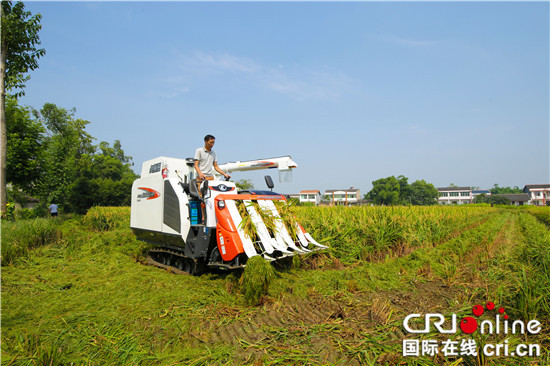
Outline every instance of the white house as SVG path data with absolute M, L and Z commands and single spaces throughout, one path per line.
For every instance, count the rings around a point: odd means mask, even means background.
M 313 203 L 316 205 L 320 204 L 321 198 L 321 194 L 319 190 L 302 190 L 300 193 L 299 197 L 300 203 Z
M 469 187 L 445 187 L 443 188 L 437 188 L 439 194 L 438 203 L 442 205 L 459 204 L 468 204 L 472 202 L 474 195 L 472 189 Z
M 349 188 L 351 189 L 335 190 L 326 190 L 325 193 L 331 204 L 342 205 L 353 205 L 361 203 L 360 189 Z
M 523 192 L 529 194 L 531 205 L 544 206 L 550 205 L 550 184 L 535 184 L 531 185 L 526 185 L 523 190 Z

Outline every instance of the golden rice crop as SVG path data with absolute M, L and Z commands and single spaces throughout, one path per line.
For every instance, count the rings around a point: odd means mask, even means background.
M 83 223 L 93 229 L 99 231 L 107 231 L 119 227 L 129 227 L 130 223 L 130 207 L 101 207 L 97 206 L 91 208 L 83 218 Z
M 324 242 L 330 246 L 337 257 L 348 260 L 364 259 L 366 253 L 374 253 L 399 246 L 416 247 L 427 244 L 436 244 L 488 217 L 497 212 L 489 207 L 461 207 L 425 206 L 369 207 L 365 206 L 357 207 L 337 206 L 333 207 L 300 207 L 295 211 L 299 222 L 319 241 Z

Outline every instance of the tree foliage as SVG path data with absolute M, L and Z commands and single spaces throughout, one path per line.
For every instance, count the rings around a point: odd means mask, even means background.
M 0 12 L 1 33 L 0 56 L 0 212 L 2 216 L 6 213 L 7 197 L 7 142 L 6 103 L 6 91 L 12 91 L 15 97 L 24 94 L 23 88 L 31 76 L 25 75 L 38 67 L 38 59 L 45 54 L 45 50 L 37 48 L 40 43 L 38 33 L 41 28 L 40 22 L 41 18 L 40 14 L 33 15 L 29 12 L 24 10 L 24 5 L 21 1 L 13 5 L 11 1 L 1 1 Z
M 7 90 L 20 89 L 15 95 L 22 95 L 25 84 L 30 78 L 27 73 L 38 68 L 38 59 L 45 55 L 45 50 L 37 47 L 41 43 L 38 34 L 41 28 L 41 14 L 32 15 L 30 11 L 25 11 L 23 2 L 17 2 L 13 5 L 11 1 L 1 1 L 2 14 L 1 41 L 2 57 L 5 63 L 4 84 Z
M 125 155 L 119 140 L 115 140 L 113 146 L 103 141 L 97 145 L 93 145 L 94 138 L 86 131 L 86 127 L 90 122 L 75 117 L 76 109 L 68 110 L 47 102 L 39 111 L 18 106 L 16 99 L 10 98 L 7 116 L 10 133 L 8 166 L 15 168 L 10 170 L 9 182 L 16 188 L 38 197 L 44 204 L 54 202 L 66 211 L 84 212 L 93 205 L 117 206 L 130 204 L 131 186 L 136 177 L 131 168 L 131 157 Z
M 45 130 L 40 122 L 32 119 L 30 108 L 20 107 L 14 97 L 10 97 L 6 99 L 7 144 L 7 181 L 11 183 L 17 188 L 25 191 L 31 194 L 37 194 L 37 185 L 41 177 L 44 166 L 44 158 Z
M 372 199 L 375 204 L 384 205 L 395 205 L 400 203 L 399 198 L 400 188 L 400 184 L 398 180 L 393 176 L 385 178 L 382 178 L 372 182 L 373 186 L 372 190 L 367 193 L 366 198 Z
M 439 194 L 437 190 L 433 184 L 428 183 L 424 180 L 417 180 L 410 185 L 409 198 L 410 196 L 410 203 L 413 205 L 431 205 L 436 204 Z
M 365 198 L 373 200 L 374 204 L 385 205 L 397 205 L 401 204 L 424 205 L 431 205 L 437 203 L 438 191 L 433 185 L 423 180 L 418 180 L 408 185 L 408 178 L 402 175 L 397 177 L 393 176 L 382 178 L 372 182 L 373 186 L 372 190 L 365 195 Z
M 254 186 L 251 180 L 247 179 L 241 179 L 234 183 L 235 184 L 239 191 L 252 190 L 254 189 Z
M 499 205 L 507 205 L 511 204 L 511 202 L 509 198 L 505 196 L 497 194 L 498 195 L 487 195 L 484 193 L 478 195 L 473 199 L 473 203 L 485 203 Z
M 519 188 L 518 186 L 510 187 L 499 187 L 499 185 L 498 184 L 494 184 L 493 188 L 490 189 L 491 194 L 510 194 L 523 193 L 523 189 Z
M 48 202 L 54 202 L 58 204 L 66 204 L 70 186 L 76 179 L 78 175 L 77 167 L 79 162 L 85 155 L 93 153 L 94 149 L 92 145 L 93 137 L 85 131 L 86 126 L 90 122 L 74 118 L 74 108 L 70 112 L 51 103 L 46 103 L 41 110 L 33 112 L 38 120 L 46 127 L 48 134 L 45 145 L 44 175 L 41 181 L 40 196 Z
M 24 94 L 23 88 L 30 77 L 27 73 L 38 68 L 38 59 L 45 55 L 45 50 L 36 47 L 41 44 L 39 37 L 41 14 L 33 15 L 25 10 L 22 2 L 1 1 L 1 50 L 0 54 L 1 118 L 1 188 L 0 211 L 5 214 L 7 199 L 6 190 L 8 180 L 14 188 L 39 197 L 43 204 L 53 202 L 66 209 L 82 212 L 93 205 L 118 205 L 129 204 L 132 183 L 136 176 L 130 168 L 131 157 L 125 156 L 118 139 L 111 148 L 107 142 L 102 142 L 97 146 L 92 145 L 94 138 L 85 130 L 89 122 L 75 117 L 75 109 L 68 111 L 48 102 L 38 111 L 33 111 L 34 120 L 28 108 L 18 106 L 15 98 Z M 12 96 L 6 106 L 6 91 L 10 91 Z
M 99 147 L 99 152 L 83 157 L 79 163 L 78 170 L 78 177 L 70 188 L 71 195 L 68 198 L 71 207 L 77 212 L 84 212 L 89 208 L 96 205 L 109 206 L 113 206 L 130 205 L 131 196 L 130 196 L 132 184 L 137 177 L 131 169 L 130 165 L 131 157 L 125 155 L 119 140 L 116 139 L 112 148 L 107 142 L 100 142 Z

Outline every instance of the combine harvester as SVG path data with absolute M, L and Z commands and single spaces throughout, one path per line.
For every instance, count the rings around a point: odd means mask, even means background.
M 156 245 L 148 254 L 148 263 L 180 273 L 200 274 L 208 267 L 232 269 L 244 267 L 249 257 L 260 255 L 268 261 L 278 260 L 289 256 L 327 248 L 317 242 L 295 221 L 276 208 L 287 201 L 284 196 L 270 191 L 239 191 L 233 182 L 216 179 L 197 184 L 193 158 L 181 159 L 160 157 L 143 163 L 141 177 L 132 184 L 131 228 L 138 239 Z M 277 158 L 228 163 L 219 166 L 227 173 L 262 169 L 278 168 L 280 181 L 290 181 L 293 168 L 298 166 L 289 156 Z M 252 221 L 255 231 L 254 242 L 244 229 L 243 221 Z M 270 176 L 264 179 L 271 190 L 274 186 Z

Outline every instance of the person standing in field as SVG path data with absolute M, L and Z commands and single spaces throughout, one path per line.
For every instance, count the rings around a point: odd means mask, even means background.
M 48 212 L 49 212 L 51 217 L 57 217 L 58 215 L 58 206 L 54 203 L 52 203 L 49 207 Z
M 215 137 L 211 135 L 206 135 L 204 138 L 205 147 L 200 147 L 196 149 L 194 160 L 194 167 L 197 172 L 198 176 L 198 181 L 209 180 L 214 180 L 214 171 L 216 171 L 222 175 L 228 180 L 231 176 L 227 174 L 217 165 L 217 157 L 215 151 L 212 149 L 215 143 Z

